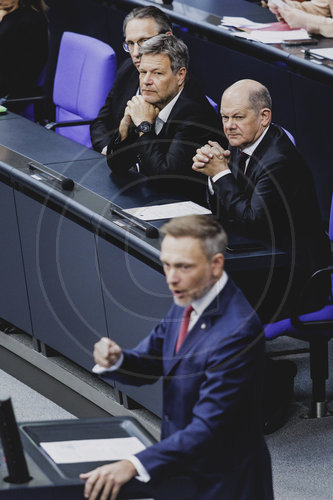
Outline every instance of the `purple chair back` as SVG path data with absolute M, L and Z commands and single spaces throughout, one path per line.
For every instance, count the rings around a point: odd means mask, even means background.
M 56 121 L 90 120 L 95 118 L 105 101 L 106 97 L 112 86 L 116 73 L 117 65 L 115 52 L 110 46 L 103 42 L 88 36 L 70 32 L 64 32 L 61 41 L 54 83 L 53 100 L 56 107 Z M 86 146 L 91 148 L 89 125 L 70 127 L 64 127 L 56 129 L 58 133 Z
M 331 208 L 330 212 L 329 227 L 329 238 L 332 243 L 333 241 L 333 195 L 332 193 Z
M 216 112 L 217 113 L 219 112 L 218 105 L 215 101 L 208 96 L 206 94 L 206 97 L 208 101 L 214 109 Z
M 281 127 L 284 131 L 292 143 L 296 146 L 296 142 L 294 136 L 287 130 L 283 127 Z

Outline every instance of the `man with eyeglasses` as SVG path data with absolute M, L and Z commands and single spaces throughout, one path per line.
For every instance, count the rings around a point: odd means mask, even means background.
M 155 188 L 171 195 L 181 196 L 201 204 L 206 204 L 206 187 L 201 175 L 191 169 L 193 152 L 205 137 L 212 135 L 223 141 L 221 124 L 217 114 L 198 85 L 188 75 L 188 64 L 189 58 L 188 49 L 183 41 L 173 36 L 162 34 L 145 41 L 139 49 L 140 62 L 139 67 L 140 95 L 134 95 L 128 102 L 119 126 L 118 134 L 111 139 L 107 152 L 108 165 L 112 171 L 123 174 L 130 170 L 138 171 L 144 176 L 149 177 Z
M 130 54 L 131 59 L 125 61 L 120 67 L 112 88 L 107 96 L 106 101 L 90 128 L 91 138 L 94 149 L 106 155 L 107 147 L 114 134 L 118 131 L 119 124 L 123 116 L 127 101 L 138 93 L 139 85 L 139 75 L 138 70 L 140 61 L 139 54 L 139 49 L 142 43 L 154 36 L 162 33 L 167 34 L 172 34 L 170 21 L 167 15 L 162 11 L 156 7 L 152 6 L 135 8 L 126 16 L 123 25 L 123 30 L 125 38 L 123 45 L 124 50 Z

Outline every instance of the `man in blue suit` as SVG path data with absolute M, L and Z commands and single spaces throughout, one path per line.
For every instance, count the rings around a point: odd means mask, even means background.
M 155 480 L 181 473 L 194 479 L 197 486 L 196 500 L 269 500 L 273 498 L 270 458 L 262 433 L 261 390 L 263 376 L 264 344 L 261 323 L 242 293 L 234 284 L 224 270 L 225 233 L 217 222 L 205 216 L 196 215 L 174 219 L 164 225 L 162 231 L 161 259 L 167 282 L 175 302 L 166 316 L 134 350 L 123 350 L 109 338 L 102 338 L 95 346 L 94 355 L 97 366 L 94 371 L 122 382 L 138 385 L 152 383 L 158 377 L 163 377 L 163 412 L 161 441 L 125 460 L 100 467 L 80 476 L 86 480 L 85 496 L 91 500 L 101 497 L 115 499 L 122 485 L 134 477 L 144 481 Z

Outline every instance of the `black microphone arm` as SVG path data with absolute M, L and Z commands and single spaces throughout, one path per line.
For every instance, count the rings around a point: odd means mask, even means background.
M 150 238 L 158 238 L 159 236 L 159 232 L 157 228 L 140 220 L 134 216 L 130 215 L 126 213 L 119 207 L 115 205 L 112 205 L 110 209 L 112 213 L 118 216 L 118 217 L 128 221 L 129 222 L 134 226 L 139 228 L 144 231 L 146 236 Z
M 36 165 L 32 162 L 28 162 L 28 166 L 30 170 L 35 170 L 40 173 L 45 180 L 51 180 L 49 179 L 55 180 L 60 183 L 62 189 L 69 191 L 73 191 L 75 183 L 72 179 L 66 177 L 62 178 L 55 175 L 53 173 L 47 172 L 40 167 Z

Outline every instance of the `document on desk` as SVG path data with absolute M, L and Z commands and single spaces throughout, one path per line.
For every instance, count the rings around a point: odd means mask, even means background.
M 280 31 L 271 31 L 255 30 L 250 33 L 236 33 L 235 36 L 245 38 L 249 40 L 257 41 L 268 44 L 276 44 L 281 43 L 286 40 L 310 39 L 310 37 L 305 29 L 294 29 L 296 30 Z
M 319 58 L 330 60 L 333 60 L 333 48 L 331 47 L 327 48 L 315 49 L 308 49 L 307 51 L 310 55 L 316 56 Z
M 142 220 L 149 221 L 162 219 L 166 219 L 189 215 L 196 214 L 211 214 L 212 212 L 208 209 L 200 205 L 190 201 L 180 202 L 159 205 L 147 206 L 128 209 L 123 211 L 138 218 Z
M 251 30 L 258 29 L 266 27 L 270 27 L 271 23 L 259 23 L 255 22 L 243 17 L 238 17 L 224 16 L 222 17 L 220 26 L 227 26 L 244 29 L 245 30 Z
M 124 438 L 90 439 L 84 440 L 61 441 L 53 442 L 41 442 L 40 445 L 55 463 L 64 464 L 85 462 L 106 461 L 115 461 L 125 459 L 132 455 L 145 449 L 145 445 L 136 437 L 126 437 Z

